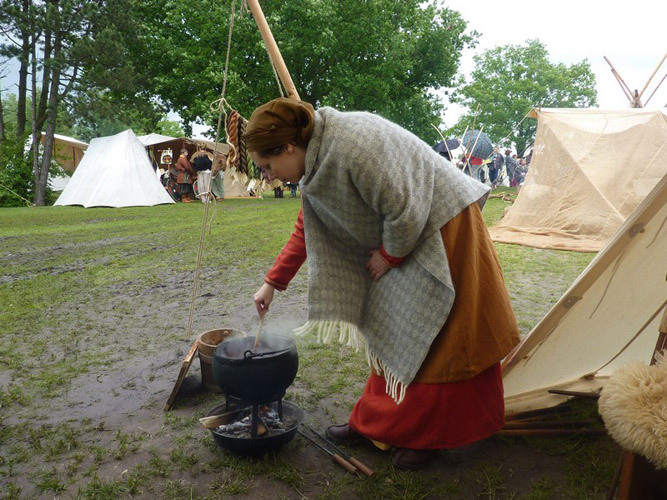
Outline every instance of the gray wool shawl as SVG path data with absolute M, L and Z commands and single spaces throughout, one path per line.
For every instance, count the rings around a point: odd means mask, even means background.
M 416 136 L 386 119 L 366 112 L 340 112 L 327 107 L 316 110 L 314 130 L 306 152 L 305 173 L 301 183 L 305 238 L 309 272 L 308 321 L 297 333 L 316 332 L 320 341 L 329 342 L 337 333 L 340 341 L 358 348 L 364 346 L 368 363 L 385 377 L 387 393 L 399 404 L 447 318 L 453 303 L 455 294 L 440 228 L 474 202 L 484 203 L 490 188 L 463 174 Z M 370 250 L 380 248 L 381 243 L 391 256 L 406 258 L 400 267 L 391 269 L 376 283 L 365 268 Z

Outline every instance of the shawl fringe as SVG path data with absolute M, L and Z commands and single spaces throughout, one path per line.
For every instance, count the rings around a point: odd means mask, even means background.
M 340 320 L 308 320 L 305 324 L 293 330 L 296 336 L 303 336 L 309 334 L 316 334 L 318 343 L 331 343 L 338 331 L 338 342 L 358 350 L 363 347 L 368 365 L 378 373 L 382 374 L 385 379 L 386 383 L 385 391 L 398 405 L 404 400 L 408 384 L 400 381 L 396 375 L 390 371 L 378 356 L 371 352 L 361 332 L 357 326 L 351 323 Z

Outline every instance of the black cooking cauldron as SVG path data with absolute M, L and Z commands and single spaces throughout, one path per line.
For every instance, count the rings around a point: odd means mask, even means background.
M 215 349 L 212 364 L 213 377 L 223 392 L 228 396 L 247 401 L 266 402 L 283 396 L 285 391 L 293 381 L 298 370 L 298 355 L 296 345 L 292 338 L 276 335 L 266 335 L 261 338 L 257 348 L 253 348 L 255 337 L 247 337 L 231 339 L 221 343 Z

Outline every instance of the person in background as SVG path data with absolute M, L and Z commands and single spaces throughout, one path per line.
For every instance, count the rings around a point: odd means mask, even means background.
M 196 172 L 211 171 L 211 178 L 210 189 L 216 200 L 221 201 L 224 197 L 224 193 L 223 174 L 222 170 L 214 168 L 213 163 L 213 154 L 205 149 L 204 149 L 203 145 L 200 145 L 198 151 L 193 154 L 192 159 L 193 168 Z M 199 189 L 199 194 L 201 194 L 201 186 Z
M 176 181 L 179 187 L 179 193 L 181 197 L 181 201 L 184 203 L 189 203 L 193 201 L 193 196 L 194 192 L 193 187 L 193 183 L 196 179 L 196 174 L 188 158 L 188 150 L 184 148 L 180 150 L 180 155 L 175 166 L 177 177 Z
M 493 154 L 488 168 L 489 172 L 489 180 L 493 189 L 496 187 L 496 181 L 503 167 L 504 161 L 503 156 L 499 152 L 497 147 L 493 149 Z
M 518 163 L 515 157 L 511 156 L 511 150 L 506 148 L 505 153 L 505 166 L 507 174 L 509 181 L 509 187 L 516 187 L 517 183 L 515 178 L 516 170 L 518 166 Z
M 519 185 L 523 184 L 526 175 L 528 170 L 528 165 L 525 158 L 522 158 L 519 163 L 519 165 L 516 171 L 517 185 Z
M 519 341 L 519 332 L 495 250 L 480 211 L 490 189 L 462 173 L 410 132 L 379 116 L 362 112 L 340 112 L 328 106 L 315 111 L 309 103 L 278 97 L 254 110 L 243 136 L 252 159 L 269 179 L 300 184 L 302 206 L 292 235 L 252 299 L 261 318 L 269 309 L 276 289 L 284 290 L 308 256 L 309 266 L 308 321 L 299 333 L 316 332 L 324 342 L 334 338 L 365 349 L 372 373 L 346 424 L 329 426 L 327 436 L 339 442 L 370 441 L 383 449 L 391 449 L 391 461 L 397 468 L 418 469 L 437 456 L 436 450 L 459 447 L 488 437 L 504 426 L 504 403 L 500 362 Z
M 291 193 L 291 197 L 293 198 L 297 196 L 297 193 L 298 183 L 287 183 L 287 185 L 289 188 Z

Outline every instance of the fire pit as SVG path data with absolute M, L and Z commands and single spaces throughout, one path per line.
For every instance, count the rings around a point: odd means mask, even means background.
M 287 387 L 294 381 L 298 368 L 298 355 L 296 345 L 292 338 L 276 335 L 267 335 L 262 338 L 258 345 L 254 346 L 255 339 L 248 337 L 230 339 L 218 345 L 214 352 L 212 368 L 215 380 L 225 395 L 225 403 L 211 410 L 209 416 L 222 415 L 215 423 L 216 427 L 210 429 L 218 445 L 229 450 L 247 454 L 258 454 L 278 447 L 292 440 L 303 419 L 303 411 L 292 403 L 283 400 Z
M 218 446 L 238 453 L 252 455 L 262 454 L 270 450 L 274 450 L 291 441 L 304 418 L 304 413 L 299 407 L 288 401 L 280 400 L 267 405 L 255 405 L 230 411 L 228 403 L 221 404 L 209 411 L 208 416 L 225 414 L 220 426 L 210 429 Z

